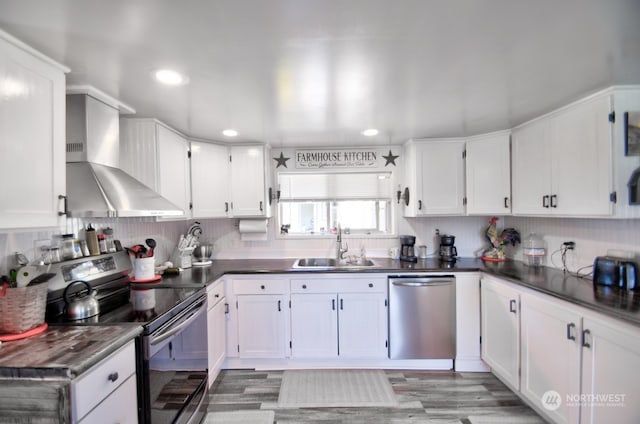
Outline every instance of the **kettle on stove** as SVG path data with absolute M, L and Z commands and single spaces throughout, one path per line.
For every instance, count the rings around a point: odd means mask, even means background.
M 95 316 L 99 314 L 99 304 L 96 298 L 97 293 L 88 282 L 81 280 L 76 280 L 71 283 L 64 289 L 63 296 L 66 306 L 67 317 L 71 320 L 80 320 Z M 79 285 L 86 285 L 86 291 L 82 289 L 71 293 L 70 289 Z

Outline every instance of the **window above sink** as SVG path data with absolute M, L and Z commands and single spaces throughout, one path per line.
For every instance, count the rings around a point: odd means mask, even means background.
M 280 192 L 280 199 L 278 205 L 278 224 L 283 237 L 335 237 L 339 223 L 345 235 L 380 236 L 394 236 L 394 226 L 393 196 L 390 172 L 361 172 L 357 173 L 278 173 L 278 185 Z

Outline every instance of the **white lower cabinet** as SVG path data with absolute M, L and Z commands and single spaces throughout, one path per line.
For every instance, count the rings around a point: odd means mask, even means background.
M 302 279 L 292 279 L 291 284 L 291 358 L 387 358 L 387 307 L 386 278 L 372 277 L 339 277 L 338 279 L 310 277 Z
M 508 384 L 548 420 L 555 423 L 631 423 L 640 421 L 640 400 L 637 371 L 640 367 L 640 328 L 555 298 L 491 277 L 484 277 L 482 281 L 482 346 L 483 358 L 492 368 L 492 372 Z M 514 303 L 519 306 L 513 314 L 507 305 Z
M 621 323 L 615 320 L 587 313 L 583 318 L 582 343 L 582 376 L 580 393 L 585 399 L 580 408 L 581 423 L 589 424 L 606 423 L 640 423 L 640 397 L 638 377 L 640 366 L 640 329 Z
M 130 341 L 123 347 L 103 360 L 76 379 L 71 382 L 71 408 L 72 422 L 77 423 L 138 423 L 138 418 L 136 379 L 136 366 L 134 341 Z
M 481 361 L 480 324 L 480 277 L 479 273 L 473 272 L 455 273 L 456 283 L 456 348 L 455 367 L 456 371 L 488 371 L 487 366 Z
M 208 305 L 207 312 L 207 330 L 208 378 L 209 388 L 213 384 L 220 371 L 225 358 L 226 348 L 226 311 L 228 307 L 224 293 L 224 285 L 222 281 L 218 281 L 207 288 Z
M 482 359 L 492 368 L 492 372 L 497 375 L 514 390 L 519 390 L 520 342 L 519 292 L 508 283 L 502 283 L 490 277 L 483 277 L 481 281 L 481 323 L 482 345 Z
M 292 358 L 333 358 L 338 356 L 338 328 L 337 295 L 333 293 L 291 293 L 291 318 Z
M 557 423 L 577 423 L 579 419 L 579 408 L 569 406 L 565 401 L 568 395 L 579 393 L 580 379 L 580 356 L 581 352 L 580 339 L 581 316 L 570 308 L 564 307 L 560 301 L 549 301 L 534 295 L 523 295 L 521 311 L 521 394 L 533 404 L 545 408 L 541 401 L 550 402 L 545 409 L 548 417 Z M 548 391 L 556 391 L 562 401 L 557 408 L 552 404 L 555 400 L 551 398 L 543 399 Z
M 249 279 L 239 280 L 233 279 L 233 289 L 236 296 L 237 323 L 238 345 L 238 357 L 243 358 L 284 358 L 288 356 L 288 309 L 289 293 L 287 281 L 279 279 Z

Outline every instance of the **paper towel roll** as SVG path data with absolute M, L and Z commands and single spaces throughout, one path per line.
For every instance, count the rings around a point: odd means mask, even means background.
M 240 219 L 239 222 L 239 232 L 241 235 L 241 240 L 249 241 L 252 240 L 267 240 L 267 231 L 268 219 Z
M 242 233 L 267 233 L 267 219 L 240 219 L 239 222 L 239 231 L 242 235 Z

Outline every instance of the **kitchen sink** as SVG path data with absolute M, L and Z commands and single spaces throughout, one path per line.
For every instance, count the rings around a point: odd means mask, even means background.
M 295 261 L 292 268 L 305 268 L 309 269 L 320 268 L 353 268 L 370 267 L 375 266 L 375 262 L 369 259 L 366 259 L 362 261 L 353 262 L 353 263 L 346 260 L 339 260 L 332 258 L 300 258 Z

